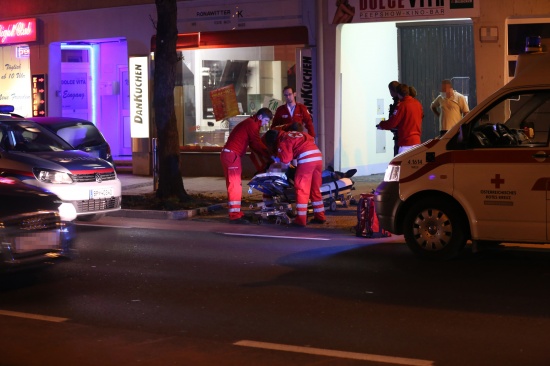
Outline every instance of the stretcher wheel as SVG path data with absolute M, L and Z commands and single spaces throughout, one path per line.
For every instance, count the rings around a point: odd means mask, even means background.
M 281 218 L 279 217 L 277 217 L 276 222 L 277 225 L 280 225 L 281 223 Z
M 263 219 L 262 218 L 258 218 L 257 223 L 259 225 L 261 225 L 263 223 Z
M 336 202 L 332 197 L 329 201 L 329 209 L 332 213 L 333 212 L 337 210 L 337 204 Z

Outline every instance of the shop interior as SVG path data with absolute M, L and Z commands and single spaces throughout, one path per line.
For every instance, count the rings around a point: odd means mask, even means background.
M 284 86 L 289 85 L 295 88 L 296 84 L 295 68 L 296 60 L 296 49 L 299 45 L 267 46 L 186 50 L 179 51 L 180 61 L 177 70 L 175 93 L 175 104 L 180 142 L 183 150 L 208 149 L 219 150 L 224 144 L 232 128 L 238 123 L 268 104 L 282 104 L 282 90 Z M 228 118 L 216 120 L 209 92 L 233 84 L 238 104 L 239 114 Z

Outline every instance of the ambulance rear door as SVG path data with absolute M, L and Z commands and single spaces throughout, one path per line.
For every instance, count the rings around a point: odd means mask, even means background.
M 550 152 L 549 143 L 550 121 L 550 89 L 533 89 L 509 94 L 497 100 L 462 127 L 459 135 L 448 144 L 452 151 L 455 170 L 454 179 L 454 195 L 469 214 L 472 239 L 517 242 L 547 242 L 550 237 L 550 226 L 548 221 L 550 216 Z

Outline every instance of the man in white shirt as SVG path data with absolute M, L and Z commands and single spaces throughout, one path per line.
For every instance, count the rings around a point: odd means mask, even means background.
M 431 108 L 434 113 L 439 119 L 441 132 L 447 131 L 459 121 L 463 116 L 469 112 L 469 108 L 465 96 L 459 93 L 452 88 L 452 84 L 450 80 L 446 79 L 442 81 L 441 88 L 441 93 L 431 104 Z

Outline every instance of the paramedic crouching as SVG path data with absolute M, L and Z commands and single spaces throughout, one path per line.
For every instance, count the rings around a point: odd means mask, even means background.
M 314 142 L 314 138 L 305 132 L 295 131 L 286 132 L 275 130 L 269 130 L 265 135 L 267 147 L 277 151 L 277 156 L 283 164 L 289 165 L 293 158 L 297 160 L 296 172 L 294 177 L 296 196 L 296 207 L 297 215 L 294 220 L 293 224 L 297 226 L 306 226 L 308 206 L 309 199 L 311 198 L 314 216 L 310 223 L 322 224 L 326 222 L 323 199 L 320 190 L 322 182 L 322 174 L 323 166 L 322 159 L 322 154 Z
M 380 122 L 377 126 L 378 129 L 389 130 L 397 128 L 398 142 L 399 149 L 397 153 L 401 153 L 421 143 L 421 133 L 423 114 L 423 109 L 421 103 L 416 99 L 409 95 L 409 86 L 405 84 L 400 84 L 396 89 L 399 103 L 393 113 L 388 120 Z
M 242 217 L 245 215 L 241 212 L 242 184 L 241 178 L 242 170 L 241 158 L 246 154 L 247 147 L 250 146 L 252 151 L 268 159 L 270 158 L 265 145 L 261 140 L 260 135 L 260 128 L 267 125 L 273 116 L 271 111 L 267 108 L 260 108 L 254 116 L 248 118 L 241 122 L 232 130 L 220 155 L 221 163 L 223 167 L 228 195 L 228 203 L 230 223 L 243 224 L 250 222 Z

